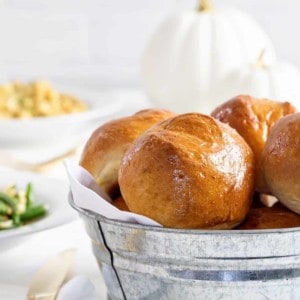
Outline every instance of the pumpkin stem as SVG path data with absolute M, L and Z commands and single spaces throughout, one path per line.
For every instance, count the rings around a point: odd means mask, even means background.
M 200 5 L 199 3 L 198 11 L 202 12 L 207 11 L 205 12 L 209 11 L 212 11 L 213 9 L 213 7 L 210 0 L 200 0 Z
M 265 61 L 264 61 L 266 49 L 262 49 L 261 53 L 260 53 L 256 62 L 255 65 L 256 68 L 262 68 L 266 67 Z

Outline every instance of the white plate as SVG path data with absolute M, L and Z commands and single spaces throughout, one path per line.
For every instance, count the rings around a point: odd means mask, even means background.
M 43 203 L 47 205 L 49 210 L 46 216 L 36 221 L 18 228 L 5 230 L 0 230 L 0 252 L 18 245 L 21 241 L 22 242 L 32 234 L 63 225 L 75 220 L 77 216 L 70 207 L 67 200 L 68 198 L 69 187 L 66 181 L 58 180 L 27 172 L 20 172 L 6 168 L 0 168 L 0 190 L 1 190 L 11 183 L 16 184 L 20 188 L 25 187 L 28 182 L 32 182 L 34 190 L 34 197 L 37 203 Z
M 65 87 L 56 85 L 57 89 L 75 96 L 88 104 L 89 109 L 85 112 L 58 116 L 50 117 L 37 117 L 29 119 L 0 119 L 0 148 L 9 149 L 31 149 L 37 147 L 59 145 L 60 148 L 69 149 L 81 143 L 83 138 L 90 134 L 93 130 L 108 120 L 124 115 L 130 114 L 138 110 L 151 106 L 151 104 L 145 97 L 142 92 L 134 90 L 120 90 L 116 89 L 106 90 L 97 90 L 80 89 L 72 87 Z
M 89 108 L 86 112 L 50 117 L 38 117 L 27 119 L 4 119 L 0 120 L 0 141 L 1 147 L 29 147 L 35 144 L 43 144 L 68 143 L 70 147 L 78 142 L 86 133 L 94 128 L 108 117 L 121 110 L 122 106 L 120 99 L 112 99 L 108 100 L 98 93 L 82 93 L 81 98 L 78 93 L 74 95 L 77 96 L 85 102 L 86 102 Z

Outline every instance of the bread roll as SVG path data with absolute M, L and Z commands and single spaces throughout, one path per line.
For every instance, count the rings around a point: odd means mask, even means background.
M 296 109 L 289 102 L 277 102 L 265 99 L 257 99 L 250 96 L 240 95 L 228 101 L 214 110 L 211 115 L 222 122 L 226 123 L 238 131 L 238 132 L 245 140 L 249 145 L 255 154 L 256 166 L 256 181 L 255 186 L 257 191 L 263 193 L 268 193 L 270 192 L 263 177 L 261 169 L 261 154 L 270 131 L 273 126 L 279 119 L 288 114 L 294 113 Z
M 119 197 L 112 202 L 113 205 L 119 209 L 125 211 L 129 211 L 129 209 L 127 205 L 126 204 L 126 203 L 122 197 L 121 196 Z
M 118 171 L 121 159 L 128 148 L 136 138 L 140 136 L 144 131 L 161 121 L 174 116 L 174 113 L 163 110 L 147 109 L 149 110 L 143 110 L 131 116 L 111 121 L 103 125 L 95 130 L 85 145 L 80 161 L 80 165 L 90 172 L 102 189 L 103 188 L 113 199 L 118 195 Z
M 136 140 L 126 153 L 122 160 L 119 172 L 119 182 L 122 195 L 131 212 L 141 214 L 151 218 L 167 227 L 176 228 L 227 229 L 234 227 L 243 221 L 250 207 L 254 183 L 254 157 L 252 151 L 243 139 L 233 129 L 209 116 L 193 113 L 176 116 L 153 127 Z
M 277 197 L 280 202 L 295 212 L 300 214 L 300 113 L 296 113 L 285 117 L 278 121 L 274 126 L 266 143 L 265 148 L 262 154 L 262 169 L 267 183 L 273 195 Z
M 245 229 L 249 230 L 262 229 L 276 229 L 285 228 L 300 227 L 300 216 L 289 210 L 279 204 L 277 204 L 271 208 L 267 207 L 251 208 L 249 213 L 244 223 L 240 225 L 237 229 Z

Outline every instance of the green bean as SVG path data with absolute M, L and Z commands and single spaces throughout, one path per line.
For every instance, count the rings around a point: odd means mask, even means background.
M 26 206 L 27 208 L 31 206 L 33 203 L 34 202 L 33 197 L 33 188 L 32 183 L 28 183 L 26 187 L 26 201 L 27 199 Z
M 17 227 L 22 225 L 27 222 L 43 216 L 47 214 L 47 209 L 45 205 L 35 205 L 34 200 L 33 191 L 33 187 L 32 183 L 28 183 L 25 190 L 18 191 L 12 186 L 7 189 L 8 193 L 2 192 L 0 190 L 0 230 L 8 229 Z M 13 189 L 15 189 L 15 194 L 14 196 Z
M 8 206 L 5 202 L 0 200 L 0 215 L 11 215 L 12 213 L 12 208 Z
M 12 212 L 17 212 L 17 203 L 15 199 L 7 195 L 6 193 L 0 192 L 0 200 L 9 206 L 14 211 Z
M 36 218 L 44 216 L 47 212 L 45 205 L 41 204 L 43 205 L 32 206 L 25 211 L 24 213 L 20 214 L 20 220 L 24 222 L 29 221 Z
M 15 214 L 12 215 L 13 224 L 16 226 L 20 226 L 21 224 L 20 214 L 15 213 Z

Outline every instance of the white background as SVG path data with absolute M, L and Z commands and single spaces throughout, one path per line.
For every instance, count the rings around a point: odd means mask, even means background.
M 7 79 L 16 79 L 41 77 L 81 84 L 98 86 L 127 85 L 134 86 L 139 84 L 139 61 L 142 51 L 149 36 L 159 22 L 169 14 L 186 9 L 194 9 L 198 4 L 197 0 L 46 0 L 0 0 L 0 80 Z M 300 66 L 300 44 L 299 40 L 300 18 L 300 1 L 296 0 L 213 0 L 215 6 L 229 5 L 238 7 L 249 13 L 261 23 L 265 30 L 272 38 L 280 58 L 291 62 Z
M 146 42 L 157 25 L 168 15 L 181 10 L 194 8 L 199 5 L 196 0 L 0 0 L 0 83 L 4 80 L 40 77 L 83 86 L 95 86 L 100 88 L 110 86 L 139 86 L 139 60 Z M 71 224 L 64 228 L 39 234 L 21 247 L 0 256 L 1 273 L 0 284 L 20 284 L 21 292 L 25 293 L 31 278 L 43 261 L 66 247 L 75 247 L 79 249 L 78 272 L 87 276 L 94 281 L 104 299 L 105 289 L 94 259 L 90 252 L 89 242 L 80 223 L 75 227 Z M 249 13 L 260 22 L 275 44 L 279 58 L 295 63 L 300 69 L 300 44 L 299 40 L 300 18 L 300 0 L 213 0 L 215 6 L 226 5 L 236 6 Z M 13 290 L 15 299 L 22 299 L 17 292 Z M 7 300 L 7 297 L 1 299 L 1 292 L 6 292 L 0 289 L 0 299 Z

